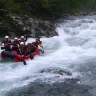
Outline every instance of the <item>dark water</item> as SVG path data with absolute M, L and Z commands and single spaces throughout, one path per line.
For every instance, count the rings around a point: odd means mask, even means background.
M 28 86 L 24 86 L 22 89 L 22 87 L 20 88 L 14 89 L 7 93 L 6 92 L 6 96 L 94 96 L 90 93 L 90 89 L 91 91 L 93 87 L 91 86 L 84 85 L 80 84 L 77 83 L 77 80 L 72 79 L 70 80 L 66 80 L 66 84 L 65 82 L 59 83 L 59 82 L 52 84 L 48 84 L 37 82 L 30 83 Z

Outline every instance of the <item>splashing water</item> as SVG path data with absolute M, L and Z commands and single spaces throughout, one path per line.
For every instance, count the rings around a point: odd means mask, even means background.
M 96 71 L 94 71 L 96 67 L 96 59 L 95 61 L 96 55 L 96 17 L 94 16 L 87 16 L 82 18 L 78 17 L 72 20 L 67 20 L 62 23 L 58 24 L 60 26 L 55 30 L 58 32 L 59 36 L 55 36 L 51 38 L 41 38 L 44 47 L 45 53 L 35 57 L 34 60 L 28 60 L 26 66 L 24 66 L 22 62 L 18 63 L 10 62 L 0 62 L 0 96 L 5 96 L 4 94 L 9 91 L 13 89 L 21 87 L 26 86 L 32 82 L 36 81 L 37 80 L 48 83 L 61 82 L 65 82 L 63 81 L 67 78 L 78 78 L 78 77 L 82 78 L 81 83 L 87 85 L 96 85 L 96 77 L 95 75 Z M 59 72 L 63 71 L 68 72 L 73 74 L 70 76 L 66 74 L 63 74 L 63 75 Z M 31 42 L 35 40 L 30 38 L 29 38 L 27 42 Z M 93 91 L 92 89 L 92 91 L 95 95 L 95 86 Z M 44 70 L 46 71 L 41 71 Z M 55 73 L 54 71 L 55 69 Z

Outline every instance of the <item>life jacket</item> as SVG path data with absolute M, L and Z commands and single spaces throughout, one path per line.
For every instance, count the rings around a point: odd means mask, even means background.
M 10 48 L 11 42 L 10 40 L 4 40 L 0 43 L 3 44 L 4 44 L 5 50 L 6 51 L 11 51 L 11 46 Z
M 9 47 L 11 43 L 11 41 L 9 40 L 5 40 L 1 43 L 5 43 L 4 44 L 5 47 Z
M 34 48 L 36 49 L 36 47 L 32 42 L 32 46 L 31 44 L 32 48 Z
M 23 39 L 21 39 L 20 42 L 24 42 L 25 44 L 25 40 Z
M 19 52 L 21 55 L 25 55 L 27 50 L 25 45 L 19 47 Z
M 13 47 L 18 47 L 19 43 L 19 41 L 13 41 L 12 43 Z
M 36 42 L 38 45 L 42 43 L 39 38 L 38 40 L 37 38 Z
M 27 47 L 27 52 L 31 51 L 32 50 L 36 50 L 37 47 L 33 44 L 28 44 Z
M 27 47 L 27 51 L 30 51 L 31 47 L 32 49 L 32 44 L 28 44 Z
M 32 44 L 37 47 L 38 47 L 38 43 L 37 42 L 33 42 Z

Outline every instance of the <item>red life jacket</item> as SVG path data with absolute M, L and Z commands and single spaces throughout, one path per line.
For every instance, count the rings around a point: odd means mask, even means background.
M 20 42 L 25 42 L 25 40 L 23 39 L 21 39 Z
M 37 48 L 34 44 L 30 45 L 33 46 L 31 47 L 36 49 Z
M 13 41 L 12 43 L 13 47 L 17 47 L 19 44 L 19 42 L 17 41 Z
M 30 51 L 31 47 L 32 47 L 31 44 L 28 44 L 27 47 L 27 51 Z
M 38 43 L 37 42 L 33 42 L 32 44 L 37 47 L 38 47 Z
M 26 46 L 20 46 L 19 48 L 20 54 L 25 55 L 27 50 L 26 51 Z
M 30 51 L 32 49 L 36 49 L 37 47 L 33 44 L 28 44 L 27 47 L 27 51 Z
M 7 41 L 4 40 L 3 42 L 5 47 L 6 47 L 10 46 L 11 42 L 10 40 L 5 40 Z

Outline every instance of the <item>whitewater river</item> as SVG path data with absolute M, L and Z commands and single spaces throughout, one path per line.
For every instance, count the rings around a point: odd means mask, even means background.
M 59 20 L 63 22 L 58 24 L 58 26 L 56 30 L 58 32 L 59 36 L 54 37 L 50 38 L 43 38 L 41 39 L 43 43 L 45 53 L 35 57 L 33 60 L 29 60 L 28 59 L 26 67 L 22 62 L 20 63 L 15 63 L 11 61 L 7 60 L 0 60 L 0 96 L 96 96 L 96 16 L 88 16 L 84 17 L 72 17 L 71 19 L 67 20 Z M 27 43 L 28 42 L 31 42 L 35 40 L 33 39 L 28 39 Z

